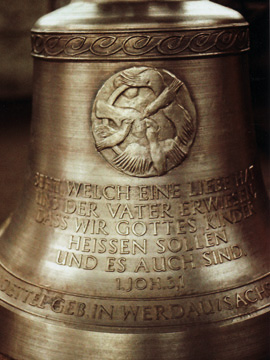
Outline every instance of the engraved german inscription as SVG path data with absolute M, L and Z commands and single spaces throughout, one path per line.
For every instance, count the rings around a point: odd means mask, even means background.
M 173 276 L 167 276 L 166 278 L 160 277 L 149 277 L 151 278 L 138 277 L 134 278 L 130 277 L 126 279 L 116 278 L 116 290 L 123 292 L 129 292 L 135 289 L 141 291 L 146 289 L 151 291 L 154 290 L 165 290 L 169 289 L 170 290 L 174 289 L 178 292 L 185 287 L 184 278 L 183 274 L 177 277 Z
M 183 183 L 156 184 L 146 185 L 141 181 L 136 185 L 78 183 L 74 181 L 58 179 L 36 172 L 33 182 L 35 191 L 37 208 L 35 221 L 42 226 L 53 228 L 61 234 L 58 245 L 51 257 L 59 268 L 73 268 L 87 275 L 92 285 L 94 274 L 96 281 L 102 281 L 102 274 L 106 273 L 108 284 L 105 291 L 109 294 L 116 290 L 122 296 L 126 293 L 145 293 L 149 290 L 161 296 L 165 295 L 173 298 L 176 294 L 185 294 L 189 292 L 191 285 L 188 279 L 194 276 L 202 270 L 212 267 L 219 267 L 235 261 L 240 262 L 249 255 L 248 248 L 238 242 L 237 236 L 233 234 L 236 227 L 256 214 L 254 205 L 257 197 L 254 181 L 254 170 L 252 165 L 247 168 L 226 176 Z
M 205 323 L 233 319 L 254 313 L 269 307 L 270 290 L 269 273 L 245 285 L 228 289 L 222 289 L 218 292 L 195 295 L 182 295 L 185 285 L 184 277 L 176 275 L 163 278 L 159 275 L 154 277 L 138 276 L 124 279 L 120 277 L 115 277 L 115 290 L 119 293 L 128 295 L 132 290 L 140 294 L 146 289 L 152 292 L 167 288 L 175 291 L 175 297 L 157 299 L 156 296 L 148 298 L 146 303 L 144 298 L 115 298 L 93 297 L 81 294 L 79 295 L 60 292 L 27 283 L 7 272 L 4 268 L 0 266 L 0 290 L 3 300 L 7 301 L 15 307 L 19 304 L 24 304 L 25 310 L 38 315 L 45 316 L 49 319 L 61 319 L 70 323 L 94 326 L 114 326 L 119 327 L 128 325 L 132 327 L 179 325 Z

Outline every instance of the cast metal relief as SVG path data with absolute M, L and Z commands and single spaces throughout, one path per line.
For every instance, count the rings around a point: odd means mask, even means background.
M 92 113 L 92 125 L 96 148 L 113 167 L 129 175 L 141 177 L 161 176 L 182 163 L 186 157 L 193 142 L 196 130 L 196 115 L 195 108 L 185 84 L 167 70 L 148 67 L 132 67 L 114 75 L 107 80 L 98 93 L 95 100 Z
M 249 50 L 249 30 L 245 27 L 236 27 L 236 28 L 178 31 L 171 31 L 164 29 L 163 33 L 157 31 L 139 32 L 131 30 L 129 33 L 121 32 L 116 33 L 106 32 L 102 33 L 58 34 L 52 34 L 32 33 L 32 55 L 39 57 L 45 57 L 63 59 L 77 59 L 81 60 L 98 59 L 118 59 L 170 57 L 192 57 L 200 55 L 205 55 L 237 53 Z

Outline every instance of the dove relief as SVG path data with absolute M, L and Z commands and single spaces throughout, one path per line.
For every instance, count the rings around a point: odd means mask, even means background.
M 107 80 L 97 94 L 93 107 L 92 115 L 93 133 L 95 140 L 96 148 L 113 167 L 129 175 L 141 177 L 161 176 L 181 164 L 186 157 L 194 140 L 196 131 L 196 111 L 188 90 L 185 84 L 169 71 L 150 67 L 132 67 L 114 75 Z

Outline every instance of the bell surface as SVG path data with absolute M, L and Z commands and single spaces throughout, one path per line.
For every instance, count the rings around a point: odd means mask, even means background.
M 32 45 L 34 60 L 33 110 L 29 159 L 24 189 L 20 205 L 1 227 L 0 247 L 0 352 L 16 360 L 205 360 L 265 360 L 269 354 L 269 299 L 270 295 L 268 242 L 269 228 L 268 202 L 257 159 L 251 115 L 247 53 L 249 46 L 248 24 L 237 12 L 205 0 L 191 1 L 73 1 L 69 5 L 41 18 L 32 29 Z

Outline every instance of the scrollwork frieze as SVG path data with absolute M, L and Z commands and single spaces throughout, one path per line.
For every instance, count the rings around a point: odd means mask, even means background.
M 110 58 L 116 60 L 121 60 L 134 58 L 181 57 L 191 57 L 218 54 L 238 53 L 249 49 L 249 37 L 248 28 L 244 27 L 227 29 L 221 29 L 182 31 L 146 32 L 114 33 L 90 33 L 64 34 L 32 33 L 32 54 L 37 57 L 64 59 L 93 60 Z

